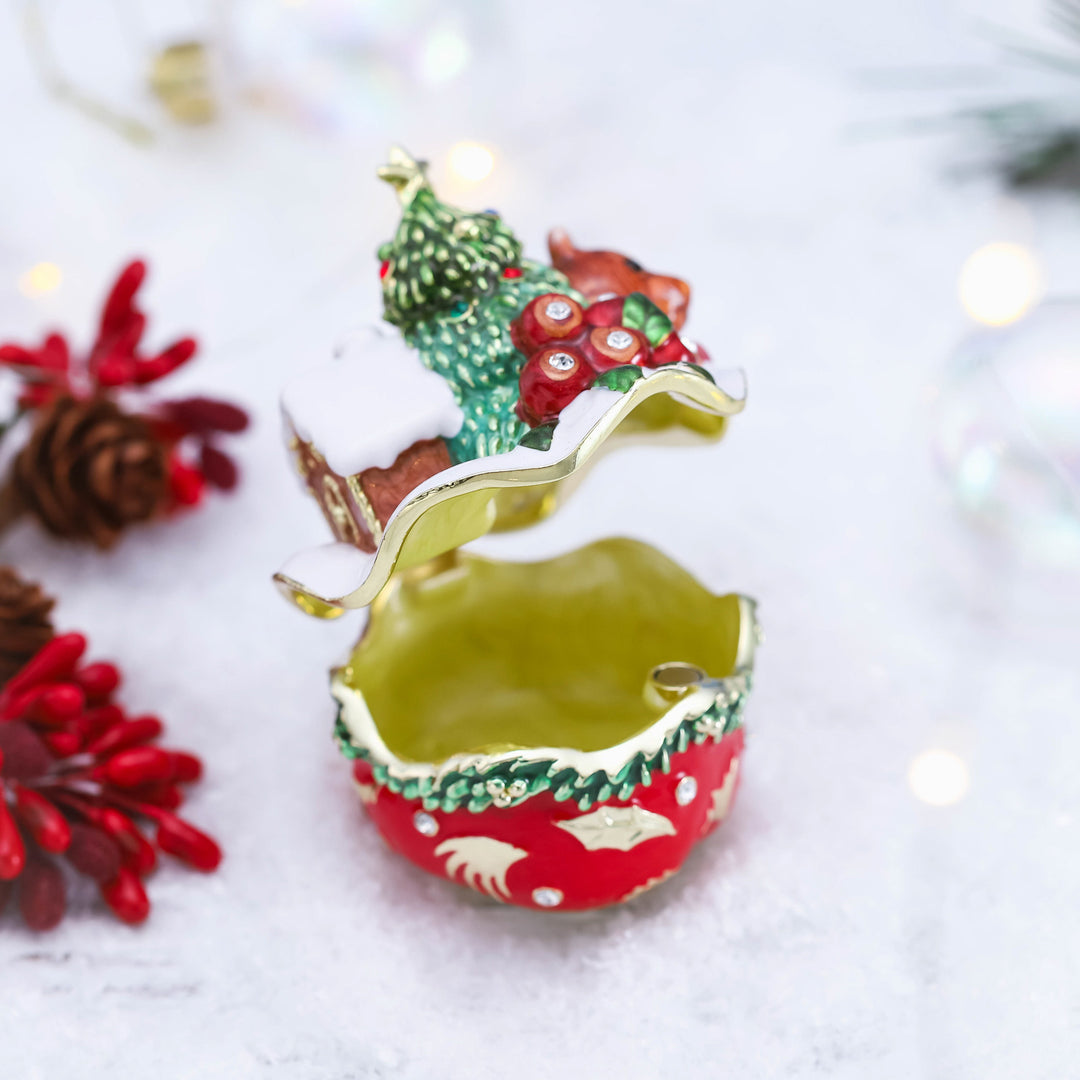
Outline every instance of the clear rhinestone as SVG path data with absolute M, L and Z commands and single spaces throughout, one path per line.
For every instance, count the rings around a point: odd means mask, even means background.
M 545 310 L 546 316 L 554 321 L 563 322 L 570 317 L 572 313 L 572 307 L 566 300 L 553 300 L 546 305 Z
M 563 352 L 556 352 L 548 358 L 549 365 L 556 370 L 561 371 L 569 371 L 576 365 L 576 361 L 574 357 L 567 353 Z
M 553 908 L 558 906 L 562 903 L 564 896 L 561 890 L 551 887 L 539 887 L 533 891 L 532 896 L 533 901 L 539 906 L 546 908 Z
M 439 828 L 438 823 L 431 814 L 421 810 L 416 812 L 413 817 L 414 826 L 418 832 L 425 836 L 430 837 L 436 835 Z
M 617 329 L 610 332 L 607 336 L 606 341 L 608 346 L 615 349 L 622 350 L 628 348 L 634 344 L 634 337 L 630 332 L 621 329 Z
M 682 806 L 690 804 L 696 797 L 698 789 L 698 784 L 696 780 L 693 776 L 687 775 L 682 778 L 677 785 L 675 795 L 677 803 Z

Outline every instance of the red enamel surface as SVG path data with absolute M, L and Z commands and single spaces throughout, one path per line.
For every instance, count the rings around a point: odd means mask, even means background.
M 555 910 L 583 910 L 620 902 L 637 889 L 680 868 L 691 848 L 721 822 L 707 820 L 714 797 L 743 751 L 743 732 L 741 728 L 716 741 L 709 740 L 672 756 L 670 773 L 653 773 L 651 785 L 639 785 L 628 800 L 608 799 L 604 807 L 637 806 L 665 817 L 675 826 L 675 835 L 650 836 L 627 851 L 606 848 L 590 850 L 573 834 L 555 823 L 592 814 L 596 806 L 582 813 L 573 800 L 558 802 L 546 791 L 510 808 L 490 807 L 476 814 L 462 808 L 450 813 L 435 809 L 429 813 L 439 826 L 436 835 L 428 837 L 417 830 L 413 817 L 423 806 L 419 799 L 407 799 L 381 786 L 374 793 L 371 766 L 365 761 L 356 761 L 353 773 L 365 797 L 365 807 L 390 847 L 433 875 L 448 877 L 449 852 L 436 853 L 442 843 L 455 838 L 489 837 L 529 853 L 508 867 L 505 879 L 508 896 L 500 897 L 520 906 L 539 908 L 532 896 L 534 889 L 545 887 L 561 890 L 565 898 Z M 677 784 L 687 774 L 697 779 L 697 795 L 687 806 L 680 806 L 676 798 Z M 736 775 L 728 806 L 729 811 L 740 779 Z M 452 879 L 461 884 L 466 872 L 459 868 Z

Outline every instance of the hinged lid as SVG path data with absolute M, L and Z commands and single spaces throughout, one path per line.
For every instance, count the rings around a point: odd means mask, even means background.
M 741 372 L 712 373 L 706 352 L 678 335 L 690 290 L 677 279 L 651 274 L 616 253 L 578 251 L 562 233 L 551 240 L 555 269 L 522 259 L 518 242 L 494 212 L 470 213 L 440 203 L 425 178 L 423 165 L 397 150 L 381 174 L 397 188 L 404 210 L 395 238 L 379 251 L 387 328 L 359 336 L 333 363 L 296 381 L 283 395 L 287 437 L 302 478 L 323 509 L 337 542 L 296 554 L 275 577 L 279 584 L 305 611 L 328 618 L 371 603 L 396 571 L 417 566 L 494 530 L 523 528 L 549 515 L 582 472 L 614 436 L 718 438 L 728 417 L 742 410 L 746 396 Z

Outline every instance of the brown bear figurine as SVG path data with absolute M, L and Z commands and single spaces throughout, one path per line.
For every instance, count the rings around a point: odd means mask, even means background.
M 672 321 L 675 331 L 680 330 L 686 320 L 691 291 L 687 283 L 675 277 L 652 273 L 633 260 L 616 252 L 599 250 L 591 251 L 577 249 L 565 229 L 556 228 L 549 233 L 548 242 L 553 267 L 566 275 L 572 286 L 592 302 L 606 295 L 624 296 L 634 292 L 641 292 L 663 310 Z

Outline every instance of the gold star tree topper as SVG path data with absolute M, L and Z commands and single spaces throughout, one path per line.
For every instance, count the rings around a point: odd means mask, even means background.
M 399 146 L 393 146 L 390 151 L 388 163 L 377 168 L 377 175 L 395 188 L 402 207 L 408 207 L 419 191 L 428 185 L 426 173 L 428 162 L 424 160 L 416 160 L 405 150 Z

